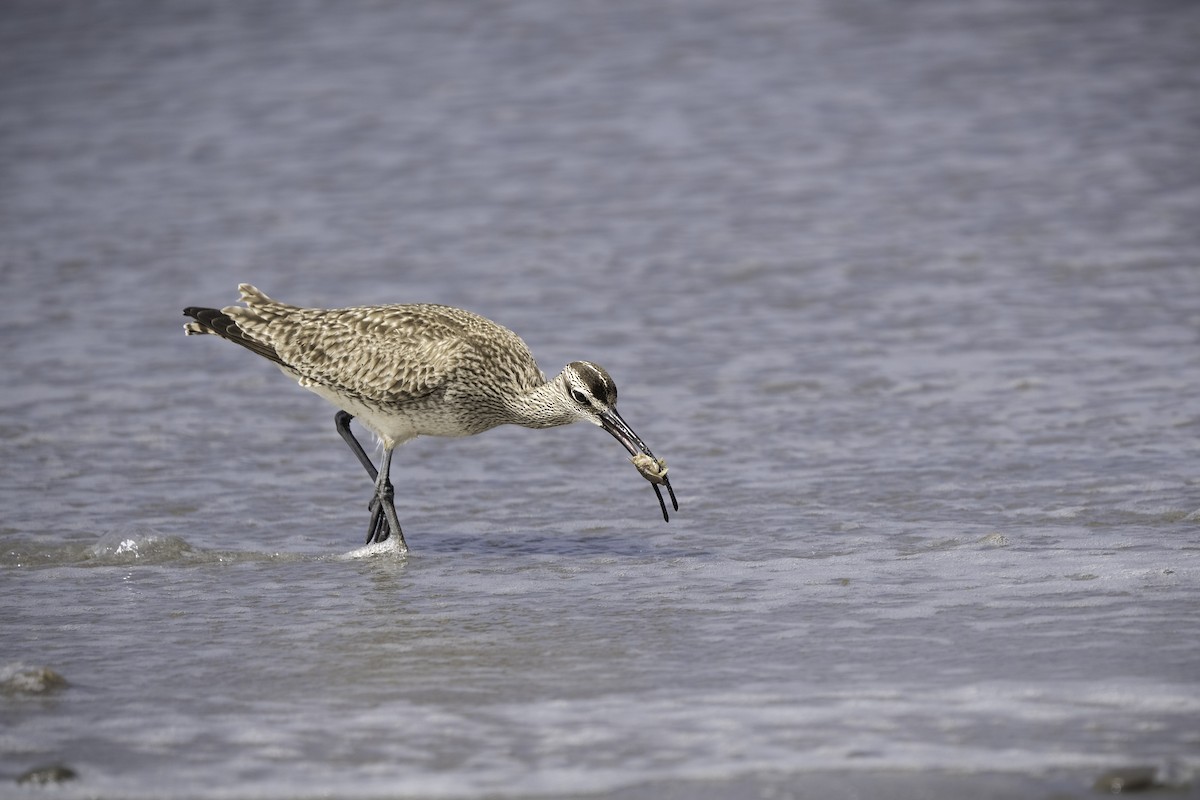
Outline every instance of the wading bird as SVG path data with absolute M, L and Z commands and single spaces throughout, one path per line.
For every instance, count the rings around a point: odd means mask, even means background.
M 674 510 L 679 510 L 664 460 L 656 458 L 616 411 L 617 389 L 607 371 L 592 362 L 570 362 L 554 379 L 547 382 L 524 341 L 513 332 L 481 316 L 459 308 L 430 304 L 398 304 L 329 309 L 302 308 L 273 300 L 253 286 L 239 285 L 242 306 L 184 308 L 186 334 L 214 334 L 240 345 L 275 363 L 283 372 L 340 409 L 335 416 L 336 428 L 375 483 L 366 543 L 383 542 L 394 532 L 401 550 L 407 549 L 394 505 L 394 490 L 389 475 L 393 449 L 416 436 L 470 436 L 506 423 L 542 429 L 586 420 L 605 429 L 627 449 L 638 471 L 653 485 L 665 520 L 670 519 L 659 486 L 666 486 Z M 356 417 L 380 438 L 384 450 L 378 470 L 353 434 L 349 423 Z

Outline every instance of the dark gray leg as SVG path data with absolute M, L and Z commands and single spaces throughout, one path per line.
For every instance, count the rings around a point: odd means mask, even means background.
M 350 425 L 353 416 L 347 412 L 340 410 L 335 414 L 335 426 L 338 432 L 350 447 L 373 481 L 377 478 L 377 470 L 351 430 Z
M 378 503 L 382 508 L 384 517 L 383 530 L 384 536 L 378 539 L 378 533 L 375 541 L 382 541 L 387 538 L 388 528 L 395 533 L 399 540 L 398 545 L 403 552 L 408 550 L 395 510 L 393 500 L 393 487 L 389 479 L 390 465 L 393 450 L 385 449 L 378 474 L 375 498 L 372 504 Z M 374 527 L 374 517 L 378 510 L 372 510 L 372 527 Z
M 382 472 L 377 470 L 351 430 L 349 425 L 354 416 L 340 409 L 335 415 L 335 427 L 372 479 L 376 481 L 376 491 L 370 505 L 371 516 L 366 543 L 386 541 L 393 530 L 397 533 L 401 547 L 407 549 L 402 532 L 397 520 L 393 502 L 393 489 L 388 476 L 390 465 L 391 451 L 385 451 Z

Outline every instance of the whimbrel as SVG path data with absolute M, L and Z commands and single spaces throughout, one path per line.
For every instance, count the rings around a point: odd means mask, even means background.
M 393 449 L 416 436 L 470 436 L 506 423 L 542 429 L 586 420 L 605 429 L 627 449 L 639 471 L 653 486 L 665 520 L 670 519 L 659 486 L 666 486 L 674 509 L 679 507 L 666 473 L 666 462 L 656 457 L 616 411 L 617 389 L 606 370 L 588 361 L 574 361 L 548 382 L 524 341 L 511 331 L 477 314 L 455 307 L 430 304 L 398 304 L 329 309 L 303 308 L 275 301 L 250 284 L 239 285 L 241 305 L 218 309 L 188 306 L 183 313 L 195 320 L 184 325 L 187 334 L 216 334 L 273 361 L 287 375 L 339 408 L 335 416 L 336 428 L 375 483 L 366 543 L 383 542 L 394 532 L 401 550 L 407 549 L 394 506 L 394 491 L 389 475 Z M 384 449 L 378 470 L 353 434 L 349 423 L 356 417 L 380 438 Z

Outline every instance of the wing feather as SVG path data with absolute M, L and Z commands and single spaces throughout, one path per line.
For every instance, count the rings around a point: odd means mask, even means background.
M 378 405 L 402 405 L 450 388 L 456 393 L 489 394 L 499 386 L 517 390 L 530 389 L 545 381 L 525 343 L 513 332 L 465 309 L 433 304 L 402 304 L 326 309 L 304 308 L 276 301 L 249 284 L 239 285 L 243 305 L 216 309 L 188 308 L 184 312 L 197 321 L 186 326 L 189 333 L 216 333 L 273 361 L 305 386 L 324 386 Z
M 296 372 L 301 380 L 325 385 L 383 404 L 404 403 L 432 394 L 442 387 L 460 365 L 468 345 L 452 315 L 439 312 L 444 307 L 417 305 L 395 305 L 324 310 L 300 309 L 294 314 L 272 320 L 268 328 L 271 342 L 285 365 Z

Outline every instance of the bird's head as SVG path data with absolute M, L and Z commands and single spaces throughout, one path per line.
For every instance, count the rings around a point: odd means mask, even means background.
M 641 455 L 654 456 L 646 445 L 628 425 L 616 410 L 617 390 L 615 383 L 606 370 L 594 363 L 585 361 L 575 361 L 567 365 L 563 370 L 560 377 L 571 411 L 578 420 L 585 420 L 603 428 L 615 438 L 634 456 Z
M 594 363 L 585 361 L 575 361 L 567 365 L 562 372 L 562 388 L 569 406 L 578 418 L 606 428 L 603 417 L 616 414 L 617 390 L 614 382 L 606 370 Z
M 625 421 L 616 410 L 617 388 L 610 375 L 600 366 L 588 361 L 575 361 L 567 365 L 561 373 L 561 384 L 572 413 L 580 420 L 585 420 L 601 427 L 621 443 L 635 460 L 641 455 L 654 459 L 653 453 Z M 667 511 L 658 487 L 659 482 L 667 487 L 673 506 L 679 508 L 669 481 L 665 476 L 665 462 L 660 462 L 663 466 L 661 480 L 653 479 L 654 488 L 664 515 L 664 519 L 668 519 Z

